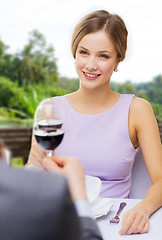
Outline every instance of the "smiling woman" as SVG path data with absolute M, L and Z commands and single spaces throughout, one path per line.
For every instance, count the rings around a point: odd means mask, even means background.
M 71 48 L 73 56 L 75 59 L 76 52 L 78 45 L 82 38 L 88 34 L 97 32 L 98 31 L 102 29 L 104 29 L 104 30 L 111 39 L 113 43 L 117 53 L 117 57 L 121 59 L 122 60 L 124 60 L 127 47 L 127 36 L 128 34 L 127 29 L 124 22 L 121 17 L 115 14 L 109 14 L 108 12 L 104 11 L 98 11 L 96 15 L 96 12 L 95 12 L 91 14 L 91 13 L 82 18 L 78 24 L 76 26 L 73 33 L 71 45 Z
M 117 58 L 117 56 L 116 51 L 112 42 L 105 31 L 105 30 L 102 29 L 94 33 L 89 34 L 83 37 L 79 43 L 75 54 L 75 64 L 76 70 L 81 82 L 82 87 L 84 87 L 84 84 L 88 84 L 87 86 L 94 88 L 95 87 L 100 86 L 105 83 L 108 86 L 109 81 L 112 74 L 115 69 L 117 69 L 118 64 L 121 58 Z M 90 81 L 85 81 L 87 80 L 97 80 L 92 82 Z
M 139 98 L 132 94 L 120 94 L 111 90 L 110 85 L 110 78 L 117 69 L 120 62 L 124 60 L 127 47 L 127 29 L 124 22 L 121 17 L 115 14 L 111 14 L 104 10 L 101 10 L 90 13 L 81 19 L 74 30 L 71 47 L 75 63 L 75 67 L 80 80 L 80 90 L 64 96 L 58 96 L 53 98 L 54 114 L 50 116 L 54 119 L 54 115 L 60 116 L 63 110 L 65 118 L 63 125 L 65 134 L 62 142 L 55 151 L 55 155 L 72 156 L 77 156 L 84 167 L 86 175 L 98 177 L 102 182 L 100 197 L 117 198 L 128 198 L 131 185 L 131 173 L 136 154 L 140 146 L 152 183 L 143 201 L 127 212 L 124 218 L 120 234 L 145 233 L 149 228 L 149 216 L 162 205 L 162 156 L 160 136 L 157 123 L 150 104 L 146 100 Z M 29 163 L 37 162 L 39 165 L 43 165 L 44 152 L 39 149 L 33 137 L 31 150 L 29 158 Z

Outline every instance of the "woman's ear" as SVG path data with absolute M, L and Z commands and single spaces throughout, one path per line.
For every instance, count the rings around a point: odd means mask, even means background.
M 121 61 L 120 57 L 119 59 L 118 57 L 115 65 L 114 72 L 118 72 L 118 66 Z

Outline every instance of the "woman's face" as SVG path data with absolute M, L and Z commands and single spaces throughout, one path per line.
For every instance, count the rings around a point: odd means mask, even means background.
M 114 70 L 117 66 L 119 62 L 117 58 L 117 53 L 113 44 L 111 40 L 103 29 L 94 33 L 89 34 L 83 37 L 81 41 L 79 43 L 76 52 L 76 59 L 75 64 L 76 70 L 81 82 L 81 86 L 85 87 L 86 88 L 94 88 L 99 87 L 103 85 L 107 85 Z

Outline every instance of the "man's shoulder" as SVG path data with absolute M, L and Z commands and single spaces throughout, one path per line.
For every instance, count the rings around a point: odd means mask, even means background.
M 39 191 L 39 194 L 48 194 L 48 196 L 55 194 L 56 195 L 66 193 L 67 189 L 68 189 L 67 182 L 64 176 L 63 176 L 49 172 L 38 170 L 31 170 L 15 168 L 8 166 L 4 163 L 0 163 L 0 181 L 6 185 L 6 187 L 13 187 L 13 189 L 18 190 L 25 189 L 24 194 L 29 194 L 30 191 L 33 195 L 34 195 L 38 193 Z

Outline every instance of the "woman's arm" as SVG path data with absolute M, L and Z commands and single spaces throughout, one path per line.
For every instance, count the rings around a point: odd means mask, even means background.
M 123 218 L 123 222 L 122 227 L 119 234 L 143 233 L 148 232 L 149 226 L 149 218 L 152 213 L 162 206 L 162 147 L 157 123 L 151 106 L 146 100 L 138 98 L 134 98 L 131 105 L 130 112 L 131 121 L 135 129 L 137 139 L 142 151 L 145 163 L 152 182 L 152 186 L 148 190 L 146 195 L 144 199 L 132 209 L 125 214 Z

